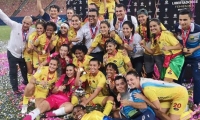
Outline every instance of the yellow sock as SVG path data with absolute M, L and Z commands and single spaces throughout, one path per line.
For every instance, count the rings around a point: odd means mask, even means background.
M 110 113 L 113 107 L 113 101 L 109 100 L 106 102 L 106 103 L 103 113 L 104 114 L 108 116 Z
M 73 95 L 71 99 L 71 102 L 74 106 L 78 104 L 78 98 L 77 97 Z
M 29 101 L 30 97 L 26 97 L 24 94 L 23 99 L 23 105 L 27 105 Z
M 28 73 L 27 75 L 28 81 L 29 82 L 32 76 L 33 75 Z
M 114 13 L 109 13 L 109 23 L 112 19 L 113 20 Z

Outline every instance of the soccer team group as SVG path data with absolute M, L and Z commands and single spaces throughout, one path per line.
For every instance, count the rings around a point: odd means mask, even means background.
M 193 101 L 197 106 L 200 102 L 200 26 L 193 22 L 192 14 L 190 10 L 184 9 L 179 12 L 179 23 L 175 25 L 175 33 L 168 31 L 158 18 L 149 19 L 147 10 L 143 8 L 137 11 L 137 16 L 126 15 L 126 7 L 117 0 L 103 0 L 99 2 L 98 0 L 88 0 L 88 13 L 84 20 L 71 8 L 67 9 L 66 21 L 58 16 L 60 9 L 58 5 L 51 5 L 48 14 L 43 10 L 41 0 L 37 0 L 36 7 L 42 18 L 35 21 L 29 16 L 25 16 L 21 24 L 11 20 L 0 8 L 0 19 L 11 28 L 10 38 L 7 48 L 7 54 L 9 65 L 9 75 L 12 88 L 15 94 L 23 94 L 18 89 L 17 71 L 19 66 L 24 81 L 23 82 L 26 86 L 24 91 L 23 102 L 21 113 L 24 114 L 23 120 L 35 120 L 42 112 L 47 117 L 61 116 L 71 113 L 75 120 L 157 120 L 183 120 L 188 118 L 195 114 L 198 115 L 198 111 L 194 111 L 187 109 L 189 96 L 186 88 L 180 84 L 182 84 L 184 74 L 187 64 L 191 64 L 194 85 L 193 90 Z M 103 111 L 94 110 L 86 113 L 85 107 L 95 105 L 98 104 L 104 107 Z M 28 104 L 30 99 L 35 99 L 35 109 L 27 114 Z M 85 90 L 84 96 L 76 96 L 75 91 L 81 88 Z M 104 14 L 108 10 L 109 20 L 104 20 Z

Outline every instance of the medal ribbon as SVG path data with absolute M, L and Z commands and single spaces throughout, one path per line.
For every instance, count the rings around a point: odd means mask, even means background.
M 182 30 L 182 37 L 183 43 L 183 47 L 186 47 L 186 42 L 189 36 L 191 28 L 188 28 L 190 29 L 186 32 L 186 36 L 184 33 L 184 30 L 182 28 L 181 32 Z

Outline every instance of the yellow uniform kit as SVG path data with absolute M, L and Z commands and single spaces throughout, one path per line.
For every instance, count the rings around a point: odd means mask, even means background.
M 109 63 L 109 62 L 114 63 L 117 65 L 119 72 L 119 73 L 124 74 L 126 74 L 126 70 L 125 67 L 126 69 L 126 64 L 130 62 L 130 57 L 129 59 L 128 55 L 124 55 L 121 50 L 118 50 L 116 54 L 113 56 L 109 56 L 107 52 L 103 57 L 104 62 L 103 60 L 103 62 L 104 66 Z
M 103 37 L 101 33 L 99 33 L 94 39 L 94 40 L 91 45 L 91 47 L 96 48 L 99 44 L 103 49 L 105 46 L 104 47 L 106 40 L 110 39 L 108 37 L 107 39 L 103 38 Z M 121 45 L 122 43 L 122 41 L 120 37 L 116 34 L 115 35 L 114 40 L 119 44 Z
M 89 113 L 84 115 L 81 119 L 82 120 L 111 120 L 109 119 L 104 119 L 105 115 L 102 113 L 98 111 L 95 110 Z
M 83 82 L 87 82 L 88 84 L 88 86 L 86 88 L 86 93 L 85 97 L 88 98 L 90 97 L 90 93 L 91 95 L 98 87 L 102 88 L 102 89 L 96 97 L 91 101 L 90 102 L 89 104 L 91 105 L 96 104 L 100 104 L 101 106 L 103 101 L 107 96 L 104 95 L 108 93 L 107 92 L 105 85 L 106 85 L 106 78 L 104 74 L 102 72 L 98 71 L 97 75 L 94 76 L 89 73 L 85 74 L 79 78 Z M 106 105 L 103 113 L 106 115 L 110 115 L 109 114 L 112 109 L 113 103 L 113 101 L 108 100 L 106 103 Z M 71 102 L 74 103 L 73 101 Z M 74 99 L 73 97 L 72 101 L 73 99 Z M 76 102 L 75 104 L 77 104 Z
M 92 3 L 94 3 L 99 7 L 100 7 L 101 1 L 99 0 L 88 0 L 88 5 Z
M 115 0 L 106 0 L 106 7 L 109 13 L 114 13 L 115 11 Z M 99 13 L 101 14 L 105 14 L 105 9 L 103 0 L 101 0 L 100 8 Z
M 35 98 L 46 98 L 47 94 L 48 96 L 49 90 L 49 88 L 50 90 L 52 86 L 57 80 L 57 72 L 56 72 L 52 74 L 49 73 L 49 67 L 48 66 L 42 67 L 39 69 L 37 71 L 33 76 L 36 80 L 38 82 L 44 81 L 43 80 L 48 82 L 48 85 L 45 87 L 44 87 L 40 85 L 36 85 L 35 89 L 35 93 L 34 94 Z
M 41 62 L 45 61 L 50 53 L 49 47 L 50 45 L 51 44 L 54 46 L 56 46 L 57 42 L 59 38 L 58 36 L 52 35 L 55 36 L 56 39 L 52 41 L 52 43 L 50 43 L 50 41 L 47 37 L 45 33 L 41 35 L 41 37 L 40 35 L 36 41 L 35 39 L 34 45 L 37 46 L 38 51 L 42 52 L 42 54 L 37 56 L 33 56 L 33 63 L 37 68 Z
M 171 78 L 175 80 L 178 80 L 178 78 L 181 72 L 182 67 L 177 67 L 179 66 L 183 66 L 183 64 L 184 60 L 181 60 L 185 58 L 182 56 L 178 56 L 178 55 L 182 53 L 180 52 L 183 50 L 167 50 L 169 51 L 162 50 L 163 47 L 168 46 L 175 46 L 180 43 L 179 42 L 174 36 L 171 32 L 167 31 L 162 31 L 162 32 L 160 36 L 156 41 L 157 41 L 157 44 L 151 44 L 151 49 L 157 48 L 159 47 L 162 52 L 165 56 L 167 56 L 172 59 L 167 60 L 167 57 L 165 57 L 166 61 L 165 59 L 166 62 L 170 62 L 169 65 L 173 60 L 173 66 L 175 66 L 175 68 L 179 68 L 179 70 L 175 70 L 176 71 L 178 72 L 174 73 L 174 70 L 174 69 L 170 67 L 170 65 L 167 67 L 164 77 L 169 78 Z M 178 57 L 173 58 L 169 55 L 176 55 L 177 53 L 177 56 Z M 165 65 L 165 62 L 164 63 Z
M 150 79 L 151 78 L 141 78 L 140 83 L 140 87 L 141 85 L 144 94 L 151 102 L 155 102 L 153 101 L 159 100 L 162 108 L 170 108 L 169 113 L 177 115 L 179 115 L 183 114 L 185 109 L 188 102 L 188 97 L 189 99 L 188 93 L 186 88 L 178 84 L 174 83 L 170 83 L 162 81 Z
M 35 51 L 32 51 L 28 53 L 27 48 L 31 48 L 34 44 L 34 42 L 38 37 L 38 36 L 37 32 L 33 32 L 28 38 L 28 41 L 26 45 L 26 49 L 24 51 L 24 58 L 26 62 L 32 62 L 33 60 L 33 52 Z
M 74 56 L 73 60 L 73 64 L 79 68 L 84 68 L 84 69 L 86 72 L 89 71 L 89 64 L 90 60 L 94 57 L 87 55 L 85 55 L 85 57 L 83 61 L 84 62 L 78 61 L 78 59 Z

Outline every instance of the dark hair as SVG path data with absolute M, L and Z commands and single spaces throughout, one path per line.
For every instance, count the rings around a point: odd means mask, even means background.
M 133 23 L 130 21 L 125 21 L 122 26 L 124 26 L 125 24 L 128 25 L 132 30 L 133 28 L 132 32 L 132 35 L 134 35 L 135 31 L 135 27 Z
M 123 79 L 124 82 L 127 83 L 126 78 L 122 75 L 120 74 L 114 77 L 116 78 L 114 80 L 116 81 L 120 79 Z
M 78 17 L 79 20 L 82 21 L 82 19 L 80 15 L 76 14 L 75 14 L 71 17 L 73 18 L 74 17 Z
M 146 37 L 150 40 L 151 37 L 149 24 L 150 22 L 149 18 L 147 18 L 146 24 L 147 32 L 147 36 Z M 140 23 L 138 21 L 139 25 L 139 34 L 141 35 L 141 30 Z M 143 39 L 144 39 L 144 38 L 141 38 Z M 143 37 L 145 36 L 142 36 Z
M 71 50 L 73 54 L 74 53 L 75 55 L 75 51 L 78 50 L 82 51 L 85 55 L 86 55 L 88 51 L 87 47 L 83 44 L 76 44 L 78 45 L 74 45 Z
M 110 63 L 106 64 L 105 68 L 106 70 L 108 66 L 109 67 L 113 68 L 116 72 L 116 74 L 119 74 L 118 68 L 116 64 L 114 63 L 108 62 Z
M 101 21 L 100 25 L 102 24 L 106 24 L 110 29 L 110 23 L 109 22 L 104 20 L 105 21 Z
M 90 62 L 97 62 L 99 66 L 100 65 L 101 65 L 100 61 L 98 60 L 99 59 L 94 58 L 90 59 Z
M 79 104 L 75 106 L 74 106 L 72 111 L 76 108 L 80 107 L 83 111 L 84 110 L 86 109 L 83 105 Z
M 121 4 L 117 4 L 115 8 L 123 7 L 126 12 L 126 8 L 125 5 L 120 3 Z
M 131 71 L 128 71 L 126 75 L 132 75 L 136 77 L 140 77 L 138 73 L 136 72 L 138 71 L 133 70 L 129 70 Z
M 179 13 L 179 15 L 186 15 L 187 14 L 190 18 L 194 17 L 192 15 L 192 11 L 189 9 L 182 9 Z
M 107 40 L 106 41 L 104 45 L 105 50 L 106 52 L 106 47 L 108 43 L 112 43 L 116 45 L 117 45 L 116 50 L 120 49 L 119 48 L 119 44 L 116 42 L 117 41 L 112 38 L 111 38 Z
M 63 91 L 64 93 L 65 91 L 65 93 L 70 91 L 70 85 L 68 84 L 69 78 L 66 74 L 64 80 L 62 84 L 66 86 L 66 87 Z M 66 67 L 66 68 L 70 66 L 74 68 L 76 68 L 76 66 L 75 65 L 70 63 L 71 64 L 67 64 Z M 74 77 L 76 74 L 75 72 L 75 74 Z
M 90 3 L 89 5 L 94 5 L 95 6 L 97 11 L 99 11 L 99 7 L 94 3 Z
M 97 16 L 99 16 L 99 14 L 98 10 L 94 9 L 90 9 L 89 12 L 96 12 Z
M 45 29 L 46 32 L 47 26 L 52 26 L 55 32 L 57 29 L 57 27 L 55 23 L 50 21 L 49 20 L 46 24 Z
M 46 25 L 46 21 L 42 19 L 38 19 L 36 22 L 35 26 L 36 28 L 38 24 L 39 26 L 39 24 L 43 26 L 45 30 Z
M 75 10 L 71 7 L 70 7 L 65 10 L 67 11 L 68 10 L 72 10 L 75 15 Z
M 150 23 L 153 22 L 155 22 L 159 25 L 161 25 L 161 23 L 159 19 L 155 18 L 151 19 Z M 152 33 L 153 43 L 155 46 L 157 44 L 157 40 L 155 40 L 156 36 L 157 35 L 153 34 Z M 161 31 L 163 30 L 161 29 L 160 27 Z
M 62 47 L 67 47 L 68 49 L 68 55 L 67 53 L 68 57 L 70 57 L 72 60 L 72 55 L 70 50 L 70 46 L 67 44 L 63 44 L 59 47 L 61 48 Z
M 60 38 L 62 34 L 60 29 L 57 33 L 57 34 Z M 66 22 L 62 22 L 68 25 L 69 27 L 69 23 L 65 21 Z
M 57 66 L 59 63 L 59 58 L 57 57 L 52 57 L 50 61 L 54 60 L 57 61 Z
M 52 7 L 53 8 L 57 9 L 58 12 L 60 12 L 60 7 L 57 5 L 52 5 L 48 8 L 50 8 L 49 11 Z

